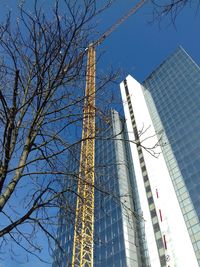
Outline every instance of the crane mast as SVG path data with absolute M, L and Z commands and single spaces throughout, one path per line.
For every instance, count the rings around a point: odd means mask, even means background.
M 95 47 L 100 44 L 120 25 L 129 17 L 145 4 L 146 0 L 141 0 L 138 4 L 133 7 L 126 15 L 121 18 L 93 43 L 86 49 L 88 54 L 87 59 L 86 81 L 85 96 L 83 111 L 83 118 L 82 139 L 80 159 L 79 178 L 77 188 L 77 196 L 75 221 L 73 247 L 72 262 L 72 267 L 93 267 L 93 245 L 94 223 L 94 163 L 95 129 L 95 80 L 96 70 Z M 85 52 L 82 52 L 73 64 L 76 64 L 79 58 L 84 56 Z
M 82 140 L 80 159 L 80 166 L 78 184 L 76 209 L 76 213 L 74 235 L 72 262 L 73 267 L 93 267 L 93 243 L 94 221 L 94 161 L 95 129 L 95 49 L 91 44 L 88 49 L 88 57 L 87 64 L 86 81 L 85 96 L 83 112 L 83 117 Z

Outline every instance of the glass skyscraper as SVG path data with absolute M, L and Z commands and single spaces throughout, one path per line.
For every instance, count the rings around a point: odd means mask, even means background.
M 97 129 L 98 133 L 95 146 L 95 217 L 94 250 L 94 267 L 149 267 L 148 254 L 144 232 L 145 224 L 142 214 L 132 162 L 132 158 L 129 143 L 124 141 L 127 138 L 124 124 L 115 110 L 112 109 L 109 124 L 103 120 L 97 121 Z M 58 242 L 55 249 L 53 267 L 67 267 L 71 266 L 73 238 L 74 225 L 75 215 L 74 215 L 76 199 L 75 194 L 71 193 L 76 191 L 76 183 L 78 175 L 78 155 L 80 151 L 78 147 L 75 151 L 70 153 L 68 163 L 68 168 L 72 175 L 66 178 L 63 185 L 70 189 L 63 200 L 63 209 L 60 210 L 58 225 L 58 232 L 57 236 Z
M 149 249 L 150 261 L 153 267 L 158 266 L 178 266 L 182 267 L 191 266 L 200 266 L 200 145 L 200 68 L 183 49 L 180 47 L 156 69 L 152 73 L 143 83 L 139 83 L 129 75 L 121 84 L 121 90 L 130 141 L 134 143 L 131 147 L 137 184 L 139 191 L 139 196 L 146 223 L 146 227 L 147 245 Z

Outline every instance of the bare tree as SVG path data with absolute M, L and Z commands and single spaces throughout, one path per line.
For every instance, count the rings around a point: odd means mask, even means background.
M 182 10 L 187 6 L 195 7 L 195 10 L 198 10 L 200 2 L 198 1 L 200 0 L 195 1 L 189 0 L 169 0 L 163 1 L 155 0 L 151 0 L 153 7 L 153 16 L 154 20 L 160 20 L 164 17 L 166 16 L 170 16 L 170 20 L 174 23 L 177 17 Z
M 42 248 L 37 236 L 38 231 L 43 233 L 51 245 L 52 239 L 62 249 L 56 238 L 58 209 L 62 211 L 60 218 L 70 219 L 69 213 L 73 218 L 75 208 L 72 203 L 77 193 L 76 186 L 79 176 L 77 165 L 74 171 L 67 163 L 68 155 L 73 154 L 78 165 L 79 160 L 77 156 L 81 139 L 82 113 L 84 101 L 84 95 L 87 47 L 91 40 L 95 40 L 96 34 L 95 18 L 108 7 L 112 1 L 106 1 L 102 7 L 97 8 L 96 0 L 55 0 L 51 10 L 44 12 L 46 2 L 34 1 L 30 11 L 27 10 L 26 4 L 19 5 L 17 17 L 9 13 L 5 22 L 0 24 L 0 122 L 1 129 L 0 136 L 0 218 L 1 222 L 0 229 L 0 245 L 2 253 L 9 247 L 12 253 L 13 248 L 12 242 L 27 252 L 40 258 Z M 116 73 L 111 71 L 105 76 L 97 77 L 97 86 L 98 102 L 102 99 L 111 103 L 112 97 L 108 100 L 108 90 L 104 98 L 103 88 L 111 81 L 116 78 Z M 105 190 L 105 185 L 95 188 L 107 196 L 109 192 Z M 97 109 L 97 113 L 107 122 L 104 110 Z M 109 139 L 119 139 L 117 135 L 109 136 Z M 117 195 L 109 195 L 119 202 Z M 71 196 L 66 203 L 66 194 Z M 101 137 L 99 128 L 96 133 Z M 64 225 L 62 221 L 58 225 Z
M 1 129 L 0 136 L 0 214 L 1 218 L 0 235 L 1 239 L 0 246 L 2 251 L 6 250 L 12 241 L 27 252 L 39 256 L 42 248 L 36 237 L 38 229 L 42 231 L 49 240 L 54 239 L 57 226 L 57 211 L 63 204 L 62 198 L 66 191 L 76 196 L 74 187 L 63 187 L 63 182 L 66 177 L 72 177 L 76 182 L 78 178 L 78 172 L 71 173 L 66 163 L 69 151 L 71 153 L 81 141 L 80 131 L 82 118 L 82 110 L 84 101 L 85 65 L 85 53 L 89 43 L 95 36 L 95 24 L 94 18 L 110 5 L 112 1 L 106 1 L 104 6 L 98 9 L 95 0 L 80 1 L 76 0 L 56 0 L 52 9 L 45 14 L 44 9 L 40 1 L 35 0 L 30 12 L 26 10 L 26 4 L 22 3 L 19 7 L 16 21 L 10 12 L 5 22 L 0 25 L 0 122 Z M 97 76 L 97 89 L 98 93 L 111 80 L 116 77 L 113 72 L 103 78 Z M 103 115 L 102 110 L 98 114 Z

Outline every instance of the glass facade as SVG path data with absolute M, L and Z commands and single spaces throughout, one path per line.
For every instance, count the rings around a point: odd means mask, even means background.
M 200 266 L 200 225 L 199 221 L 200 217 L 200 131 L 200 68 L 180 46 L 176 52 L 164 61 L 143 83 L 143 90 L 152 120 L 158 136 L 162 136 L 161 142 L 163 153 L 179 202 L 198 261 Z
M 101 120 L 97 123 L 97 127 L 99 134 L 96 140 L 95 149 L 95 218 L 94 251 L 94 267 L 149 267 L 148 258 L 148 252 L 146 246 L 146 242 L 144 234 L 144 222 L 139 215 L 141 211 L 137 192 L 131 155 L 129 149 L 129 144 L 122 140 L 125 138 L 122 124 L 119 115 L 116 111 L 112 110 L 110 123 L 108 124 Z M 69 216 L 62 209 L 60 213 L 58 225 L 58 239 L 62 249 L 56 245 L 54 256 L 54 260 L 53 267 L 66 267 L 71 266 L 72 245 L 73 239 L 74 213 Z M 78 170 L 77 160 L 74 161 L 75 157 L 70 156 L 68 161 L 71 169 L 74 171 Z M 66 198 L 69 207 L 75 208 L 75 198 L 73 194 L 68 194 Z M 76 188 L 76 184 L 72 181 L 71 187 Z M 69 180 L 65 183 L 69 186 Z
M 103 266 L 126 266 L 125 251 L 125 242 L 124 244 L 121 206 L 115 202 L 118 202 L 119 190 L 117 175 L 116 160 L 114 140 L 105 141 L 105 138 L 110 138 L 112 134 L 110 127 L 106 130 L 103 130 L 103 139 L 101 136 L 96 143 L 96 156 L 95 160 L 96 168 L 96 183 L 97 187 L 101 189 L 101 192 L 96 189 L 95 200 L 95 239 L 94 258 L 94 266 L 98 267 Z M 100 124 L 101 130 L 105 127 L 104 123 Z M 109 193 L 112 192 L 112 195 Z
M 96 267 L 117 267 L 148 266 L 148 255 L 147 250 L 145 247 L 145 240 L 142 229 L 143 229 L 143 222 L 139 217 L 139 206 L 134 178 L 134 173 L 131 165 L 132 163 L 131 155 L 128 149 L 128 143 L 123 142 L 124 136 L 119 115 L 116 111 L 112 111 L 112 127 L 106 129 L 103 133 L 102 139 L 100 138 L 96 143 L 96 181 L 97 187 L 104 189 L 100 191 L 97 189 L 95 197 L 96 201 L 95 218 L 95 237 L 99 237 L 99 242 L 95 244 L 94 265 Z
M 53 255 L 53 262 L 52 267 L 71 267 L 72 255 L 73 243 L 74 231 L 75 217 L 76 203 L 77 181 L 79 166 L 80 145 L 75 145 L 69 152 L 68 159 L 67 163 L 66 170 L 69 174 L 63 182 L 63 191 L 66 191 L 64 195 L 60 200 L 60 210 L 58 216 L 57 234 L 55 247 Z

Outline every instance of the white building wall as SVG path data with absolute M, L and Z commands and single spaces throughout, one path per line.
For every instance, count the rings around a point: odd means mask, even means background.
M 123 139 L 121 132 L 122 128 L 119 115 L 116 111 L 112 110 L 112 119 L 114 127 L 114 136 L 116 136 L 115 144 L 116 148 L 116 162 L 118 165 L 118 172 L 120 200 L 122 213 L 122 220 L 124 237 L 125 245 L 126 261 L 127 267 L 139 267 L 138 249 L 136 242 L 136 224 L 135 219 L 133 215 L 133 207 L 131 195 L 132 194 L 131 189 L 129 178 L 129 174 L 127 169 L 127 165 L 125 159 L 125 153 Z
M 162 222 L 160 221 L 161 232 L 166 235 L 167 245 L 167 249 L 166 254 L 170 256 L 169 266 L 186 267 L 198 267 L 198 265 L 191 241 L 184 221 L 183 217 L 171 180 L 163 155 L 159 146 L 155 147 L 158 141 L 143 94 L 142 87 L 136 80 L 129 75 L 126 79 L 128 87 L 138 131 L 141 132 L 140 140 L 145 148 L 149 148 L 150 150 L 143 149 L 143 153 L 150 183 L 152 190 L 158 216 L 161 209 L 163 218 Z M 156 267 L 160 265 L 156 244 L 154 236 L 148 204 L 146 197 L 141 169 L 136 146 L 134 143 L 131 143 L 131 150 L 134 162 L 134 167 L 136 174 L 136 180 L 138 185 L 139 195 L 141 201 L 141 205 L 146 226 L 145 228 L 146 234 L 147 244 L 149 251 L 150 260 L 152 267 Z M 120 85 L 125 114 L 130 141 L 134 141 L 134 137 L 132 125 L 125 92 L 124 84 L 123 81 Z M 156 189 L 158 190 L 159 198 L 157 198 Z M 159 157 L 152 156 L 155 152 Z
M 128 133 L 129 139 L 130 140 L 131 151 L 134 162 L 134 168 L 136 177 L 136 181 L 138 186 L 138 191 L 139 197 L 141 204 L 141 208 L 143 212 L 141 215 L 145 221 L 145 232 L 146 236 L 147 244 L 151 266 L 158 267 L 160 266 L 160 262 L 155 239 L 150 216 L 146 194 L 144 186 L 142 173 L 141 171 L 140 164 L 138 156 L 137 148 L 135 144 L 131 142 L 135 140 L 135 138 L 132 127 L 130 114 L 129 111 L 124 88 L 124 84 L 122 82 L 120 85 L 125 115 Z

